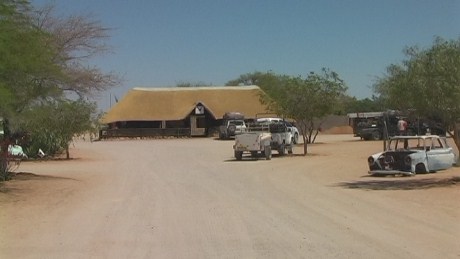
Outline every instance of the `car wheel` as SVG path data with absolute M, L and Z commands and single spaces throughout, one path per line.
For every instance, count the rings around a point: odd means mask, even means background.
M 295 144 L 298 144 L 299 135 L 296 133 L 295 133 L 292 141 L 294 145 Z
M 235 155 L 236 160 L 240 161 L 241 159 L 242 161 L 242 156 L 243 152 L 241 151 L 235 151 L 234 155 Z
M 228 128 L 228 136 L 232 136 L 235 135 L 236 130 L 236 126 L 234 125 L 229 125 Z
M 278 150 L 278 152 L 280 156 L 284 156 L 285 154 L 285 147 L 283 143 L 282 146 L 281 144 Z
M 270 160 L 272 156 L 271 147 L 269 146 L 265 146 L 264 153 L 266 160 Z
M 380 132 L 376 131 L 375 130 L 372 134 L 372 139 L 375 140 L 381 140 L 381 136 Z
M 427 171 L 424 164 L 417 164 L 415 169 L 415 173 L 413 174 L 422 173 L 426 173 Z

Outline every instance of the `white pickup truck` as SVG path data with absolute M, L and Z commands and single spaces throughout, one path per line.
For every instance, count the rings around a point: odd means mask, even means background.
M 261 123 L 266 123 L 281 122 L 285 123 L 289 130 L 291 131 L 293 139 L 292 140 L 293 144 L 298 144 L 299 138 L 300 133 L 296 126 L 294 126 L 294 124 L 281 118 L 275 117 L 262 117 L 256 119 L 256 122 Z
M 253 158 L 258 156 L 260 151 L 266 159 L 270 160 L 272 156 L 272 150 L 277 150 L 280 155 L 285 155 L 286 149 L 291 155 L 293 146 L 292 139 L 292 133 L 288 129 L 284 123 L 275 122 L 273 123 L 258 123 L 249 125 L 246 132 L 235 136 L 234 155 L 237 160 L 242 160 L 244 152 L 249 152 Z

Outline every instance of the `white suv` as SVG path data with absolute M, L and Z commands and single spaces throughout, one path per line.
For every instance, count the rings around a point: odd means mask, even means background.
M 293 144 L 297 144 L 299 140 L 299 132 L 297 128 L 291 123 L 282 119 L 283 118 L 257 118 L 256 122 L 263 123 L 267 123 L 267 124 L 275 122 L 284 122 L 285 124 L 292 134 L 292 142 Z
M 222 139 L 227 139 L 238 134 L 240 134 L 246 131 L 246 125 L 244 121 L 245 120 L 230 119 L 232 120 L 226 120 L 224 125 L 220 126 L 219 133 L 219 138 Z

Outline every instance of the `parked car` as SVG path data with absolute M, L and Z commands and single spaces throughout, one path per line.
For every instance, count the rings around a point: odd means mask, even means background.
M 418 173 L 423 173 L 434 172 L 452 167 L 456 160 L 456 156 L 453 151 L 448 145 L 445 137 L 441 137 L 437 135 L 425 135 L 421 136 L 397 136 L 390 138 L 387 150 L 368 156 L 369 174 L 374 175 L 400 174 L 405 175 L 414 175 Z
M 291 122 L 285 121 L 284 122 L 290 131 L 291 131 L 293 139 L 292 138 L 292 143 L 294 144 L 298 144 L 299 138 L 299 131 L 296 126 L 294 126 Z
M 229 138 L 242 133 L 246 131 L 246 124 L 244 120 L 244 115 L 238 112 L 228 112 L 224 114 L 223 119 L 223 123 L 224 124 L 219 127 L 219 138 L 222 139 L 229 139 Z

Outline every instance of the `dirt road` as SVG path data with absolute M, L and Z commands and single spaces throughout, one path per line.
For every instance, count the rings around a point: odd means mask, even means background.
M 412 177 L 367 177 L 366 159 L 368 155 L 381 149 L 382 143 L 360 141 L 350 135 L 320 135 L 317 144 L 309 145 L 309 156 L 274 157 L 271 161 L 259 160 L 234 161 L 231 142 L 209 139 L 130 140 L 90 142 L 79 141 L 71 151 L 75 159 L 71 161 L 35 162 L 22 163 L 14 180 L 0 185 L 0 258 L 460 258 L 460 168 Z M 298 154 L 303 150 L 300 146 L 293 150 Z

